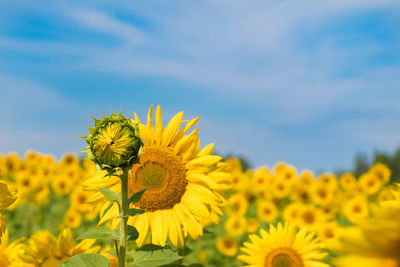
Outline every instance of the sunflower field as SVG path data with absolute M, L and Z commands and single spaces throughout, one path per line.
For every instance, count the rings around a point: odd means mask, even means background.
M 207 266 L 228 267 L 241 266 L 264 267 L 382 266 L 389 267 L 400 266 L 400 190 L 397 184 L 391 183 L 391 170 L 383 163 L 376 163 L 365 173 L 358 177 L 351 173 L 345 173 L 339 176 L 331 173 L 316 174 L 309 170 L 300 170 L 284 162 L 278 162 L 273 166 L 263 166 L 253 169 L 245 169 L 238 158 L 224 158 L 214 153 L 214 144 L 200 145 L 198 119 L 183 120 L 183 112 L 178 113 L 167 123 L 163 122 L 160 106 L 155 109 L 155 120 L 151 106 L 145 121 L 134 114 L 131 119 L 112 112 L 110 116 L 95 120 L 84 139 L 87 143 L 85 158 L 79 158 L 76 154 L 67 153 L 60 159 L 31 150 L 21 156 L 13 152 L 0 154 L 0 266 L 28 266 L 32 267 L 71 266 L 114 266 L 124 267 L 187 266 L 196 267 Z

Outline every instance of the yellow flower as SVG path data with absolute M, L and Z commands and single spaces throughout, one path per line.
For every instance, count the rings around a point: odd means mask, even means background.
M 21 245 L 20 258 L 25 264 L 31 264 L 35 266 L 57 267 L 56 263 L 63 263 L 71 257 L 78 254 L 87 253 L 96 253 L 99 249 L 99 247 L 93 247 L 95 240 L 86 239 L 74 246 L 74 240 L 70 229 L 64 229 L 56 239 L 50 232 L 45 230 L 36 232 L 29 238 L 29 245 L 25 244 Z
M 273 169 L 275 174 L 281 173 L 282 171 L 286 169 L 289 165 L 288 165 L 284 162 L 278 162 L 274 165 Z
M 309 186 L 313 185 L 313 184 L 315 181 L 315 177 L 312 171 L 308 170 L 302 170 L 299 176 L 299 180 L 302 185 Z
M 8 207 L 16 201 L 17 197 L 17 193 L 15 188 L 11 187 L 7 184 L 4 182 L 0 181 L 0 210 L 2 210 Z
M 7 228 L 4 233 L 1 237 L 0 242 L 0 267 L 20 267 L 24 266 L 18 257 L 18 252 L 23 238 L 18 239 L 13 242 L 9 244 L 9 234 Z
M 62 169 L 76 168 L 79 164 L 79 159 L 77 155 L 75 154 L 69 153 L 62 156 L 60 163 Z
M 279 199 L 283 198 L 289 195 L 290 193 L 291 188 L 291 184 L 282 179 L 277 179 L 272 185 L 273 196 Z
M 253 233 L 257 231 L 260 225 L 260 223 L 258 219 L 256 218 L 249 218 L 248 220 L 247 218 L 247 223 L 246 232 L 249 233 Z
M 339 181 L 340 185 L 343 191 L 349 191 L 354 190 L 357 184 L 355 176 L 351 173 L 344 173 L 344 174 L 340 176 Z
M 268 187 L 271 182 L 271 174 L 269 168 L 265 166 L 261 167 L 256 170 L 255 171 L 251 179 L 252 188 L 254 193 L 259 193 L 263 191 Z
M 223 236 L 225 237 L 220 237 L 217 241 L 216 247 L 221 254 L 226 255 L 232 257 L 236 255 L 238 248 L 236 240 L 233 237 L 229 236 Z
M 319 240 L 314 238 L 314 233 L 308 233 L 306 228 L 302 228 L 298 232 L 293 225 L 286 223 L 283 227 L 280 222 L 276 228 L 271 224 L 268 232 L 262 229 L 260 231 L 261 237 L 254 234 L 249 236 L 251 242 L 245 242 L 241 250 L 248 255 L 239 255 L 238 259 L 248 264 L 249 267 L 279 267 L 283 266 L 288 267 L 327 267 L 328 265 L 319 261 L 326 255 L 322 251 L 323 247 Z
M 378 176 L 375 176 L 370 173 L 365 173 L 359 178 L 358 182 L 360 187 L 362 191 L 368 195 L 371 195 L 377 193 L 379 189 L 380 189 L 382 184 L 381 180 L 379 180 Z
M 321 184 L 321 185 L 325 186 L 330 190 L 334 192 L 338 187 L 338 180 L 336 176 L 334 174 L 330 173 L 323 173 L 319 175 L 317 179 L 317 183 Z
M 231 214 L 240 216 L 241 215 L 245 215 L 247 211 L 248 206 L 248 202 L 246 198 L 243 194 L 239 193 L 240 194 L 236 194 L 230 197 L 228 201 L 228 210 Z
M 73 181 L 66 176 L 64 175 L 59 175 L 55 177 L 52 182 L 52 188 L 55 193 L 59 195 L 65 195 L 71 192 L 72 187 L 73 185 Z
M 291 185 L 296 182 L 297 178 L 297 171 L 295 167 L 291 166 L 287 166 L 284 168 L 276 174 L 277 179 L 282 181 L 290 185 Z
M 357 197 L 346 201 L 343 205 L 343 212 L 349 221 L 354 222 L 361 218 L 367 217 L 368 213 L 368 208 L 366 199 L 362 197 Z
M 265 222 L 272 222 L 277 218 L 278 214 L 278 210 L 276 206 L 273 202 L 267 201 L 259 201 L 257 205 L 257 209 L 256 211 L 258 218 Z
M 303 227 L 307 227 L 312 229 L 316 227 L 319 223 L 323 222 L 325 219 L 322 215 L 320 210 L 311 205 L 303 205 L 300 210 L 300 211 L 298 215 L 298 224 Z
M 81 217 L 82 217 L 80 213 L 74 210 L 72 210 L 70 209 L 64 216 L 64 221 L 65 223 L 68 228 L 74 228 L 78 227 L 81 223 Z
M 283 217 L 284 221 L 285 221 L 292 224 L 297 224 L 299 215 L 300 215 L 300 211 L 303 205 L 299 203 L 294 202 L 285 207 L 284 211 L 283 212 Z
M 5 174 L 6 174 L 10 175 L 19 170 L 21 164 L 21 160 L 19 156 L 16 152 L 10 152 L 5 158 L 3 163 L 4 165 Z
M 337 262 L 337 266 L 400 266 L 400 199 L 397 200 L 399 205 L 372 206 L 370 217 L 360 218 L 356 221 L 356 225 L 352 227 L 347 227 L 339 232 L 339 237 L 342 243 L 339 251 L 346 255 L 339 258 Z M 359 260 L 357 264 L 355 260 Z
M 146 211 L 146 213 L 129 218 L 128 223 L 137 228 L 140 234 L 137 243 L 140 247 L 147 237 L 151 234 L 151 243 L 164 246 L 167 238 L 175 245 L 180 247 L 184 246 L 184 238 L 188 235 L 195 239 L 202 235 L 203 224 L 210 221 L 217 223 L 222 212 L 220 208 L 224 201 L 217 191 L 227 188 L 227 184 L 231 176 L 222 170 L 221 156 L 212 155 L 213 143 L 200 150 L 200 143 L 197 135 L 198 127 L 189 134 L 186 133 L 197 123 L 198 118 L 188 121 L 181 130 L 183 112 L 179 113 L 172 118 L 168 125 L 164 128 L 162 123 L 160 106 L 156 111 L 156 126 L 153 125 L 152 116 L 153 107 L 151 107 L 148 114 L 147 125 L 140 123 L 139 130 L 141 137 L 144 141 L 143 152 L 140 157 L 140 163 L 133 165 L 128 180 L 128 195 L 132 194 L 143 189 L 147 189 L 139 202 L 132 206 Z M 120 194 L 120 179 L 116 177 L 104 177 L 105 173 L 101 172 L 83 183 L 90 190 L 96 190 L 89 200 L 101 207 L 101 217 L 100 224 L 110 219 L 112 227 L 117 227 L 119 223 L 119 213 L 117 204 L 105 201 L 102 195 L 97 191 L 97 187 L 108 188 Z M 137 123 L 139 118 L 135 115 Z M 107 209 L 111 204 L 111 208 Z
M 228 218 L 225 223 L 225 229 L 229 234 L 234 236 L 241 235 L 245 232 L 246 228 L 247 225 L 246 220 L 244 217 L 232 216 Z
M 320 183 L 316 183 L 311 190 L 311 197 L 314 203 L 321 206 L 329 205 L 334 199 L 335 196 L 333 190 L 328 187 Z
M 372 166 L 371 167 L 369 171 L 372 175 L 377 177 L 381 182 L 383 184 L 385 184 L 389 182 L 390 181 L 391 171 L 385 164 L 381 163 L 378 162 Z

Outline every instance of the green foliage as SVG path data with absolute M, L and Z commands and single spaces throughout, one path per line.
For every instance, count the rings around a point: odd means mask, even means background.
M 142 189 L 144 190 L 141 190 L 135 193 L 129 198 L 128 203 L 128 204 L 135 203 L 139 202 L 143 195 L 146 190 L 147 189 Z
M 121 197 L 120 195 L 115 193 L 115 192 L 111 190 L 106 188 L 102 188 L 98 187 L 98 190 L 102 193 L 106 200 L 113 202 L 121 203 Z
M 128 228 L 127 231 L 128 238 L 126 238 L 130 241 L 133 241 L 137 239 L 139 237 L 139 233 L 137 229 L 134 227 L 130 225 L 128 225 L 127 228 Z
M 131 251 L 127 253 L 128 257 L 131 261 L 128 263 L 128 267 L 152 267 L 161 266 L 167 264 L 172 263 L 183 258 L 174 252 L 168 249 L 158 249 L 160 250 L 148 251 Z
M 80 236 L 80 239 L 98 239 L 115 240 L 119 240 L 119 229 L 115 229 L 115 230 L 108 227 L 103 226 L 93 229 L 92 229 Z
M 97 254 L 80 254 L 72 257 L 64 263 L 60 264 L 57 265 L 60 267 L 108 267 L 110 263 L 109 259 L 101 255 Z
M 380 151 L 375 151 L 373 155 L 372 159 L 369 159 L 367 155 L 360 153 L 356 155 L 355 160 L 354 167 L 352 171 L 356 177 L 358 177 L 369 170 L 370 166 L 374 165 L 374 164 L 379 162 L 387 165 L 392 172 L 391 178 L 391 182 L 400 182 L 400 147 L 391 154 L 386 152 Z
M 145 211 L 143 210 L 132 208 L 133 209 L 129 209 L 127 213 L 128 216 L 132 216 L 139 215 L 145 213 Z

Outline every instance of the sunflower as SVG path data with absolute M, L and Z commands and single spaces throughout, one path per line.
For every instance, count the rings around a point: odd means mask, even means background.
M 297 181 L 297 171 L 295 167 L 288 165 L 290 166 L 287 166 L 277 173 L 277 179 L 285 182 L 290 185 Z
M 354 222 L 361 218 L 367 217 L 368 213 L 368 209 L 367 200 L 363 197 L 360 196 L 349 200 L 344 203 L 343 206 L 343 212 L 349 221 Z
M 269 168 L 265 166 L 263 166 L 255 170 L 255 171 L 251 179 L 251 182 L 254 194 L 255 193 L 259 193 L 263 191 L 267 188 L 271 181 L 271 173 Z
M 303 170 L 300 172 L 299 179 L 300 183 L 306 186 L 311 186 L 315 181 L 315 177 L 312 171 L 308 170 Z
M 52 188 L 55 193 L 59 195 L 66 195 L 71 192 L 73 185 L 73 181 L 70 179 L 65 175 L 57 175 L 53 181 L 52 179 Z
M 224 237 L 220 237 L 217 241 L 216 246 L 219 252 L 224 255 L 231 256 L 231 257 L 236 255 L 238 248 L 236 240 L 233 237 L 229 236 L 222 236 Z
M 228 212 L 235 215 L 239 215 L 238 216 L 246 214 L 248 207 L 248 202 L 246 198 L 243 194 L 239 193 L 230 197 L 227 203 L 228 203 Z
M 276 206 L 273 202 L 267 201 L 259 201 L 258 203 L 256 212 L 259 219 L 260 218 L 262 221 L 270 223 L 274 221 L 277 218 L 278 214 L 278 210 Z
M 336 261 L 337 266 L 372 266 L 376 267 L 381 266 L 400 266 L 400 199 L 389 201 L 389 205 L 379 206 L 372 206 L 371 211 L 371 217 L 360 218 L 356 221 L 356 225 L 352 227 L 347 227 L 338 233 L 342 244 L 339 251 L 346 255 L 340 258 Z M 396 201 L 398 205 L 393 205 Z
M 24 266 L 19 259 L 17 254 L 19 250 L 20 245 L 23 239 L 23 238 L 18 239 L 9 244 L 9 234 L 7 228 L 4 233 L 1 237 L 0 242 L 0 267 L 15 267 Z
M 385 164 L 381 163 L 378 162 L 372 166 L 371 167 L 369 171 L 371 174 L 375 176 L 384 184 L 388 183 L 390 181 L 391 171 Z
M 349 173 L 344 173 L 344 174 L 340 176 L 339 181 L 340 186 L 342 190 L 346 191 L 350 191 L 354 189 L 355 188 L 357 184 L 356 179 L 354 175 L 355 174 Z
M 232 216 L 226 220 L 224 227 L 225 225 L 225 230 L 230 234 L 235 236 L 242 235 L 245 231 L 247 226 L 246 217 Z
M 288 267 L 327 267 L 328 265 L 319 261 L 326 255 L 322 251 L 322 243 L 317 239 L 315 239 L 313 233 L 308 233 L 306 228 L 302 228 L 298 232 L 292 224 L 287 223 L 283 226 L 280 222 L 277 227 L 270 225 L 269 232 L 264 230 L 260 230 L 261 237 L 254 234 L 249 236 L 251 242 L 245 242 L 241 250 L 248 255 L 239 255 L 238 259 L 248 264 L 245 266 L 258 267 L 279 267 L 283 266 Z
M 283 217 L 284 221 L 294 224 L 297 224 L 300 213 L 302 206 L 302 204 L 294 202 L 286 206 L 283 212 Z
M 31 264 L 34 266 L 41 266 L 56 267 L 58 263 L 63 263 L 71 257 L 77 254 L 88 253 L 96 253 L 99 249 L 99 247 L 93 245 L 96 240 L 90 239 L 83 240 L 79 244 L 75 245 L 71 230 L 67 228 L 62 231 L 56 239 L 49 231 L 44 230 L 36 232 L 29 238 L 29 245 L 22 244 L 19 253 L 19 258 L 26 264 L 24 266 Z
M 64 216 L 64 222 L 68 228 L 75 228 L 79 226 L 80 226 L 82 217 L 80 213 L 75 210 L 70 209 L 69 212 L 68 210 Z
M 17 192 L 15 188 L 2 181 L 0 181 L 0 210 L 2 210 L 8 207 L 13 204 L 16 200 L 17 198 Z
M 152 244 L 164 246 L 167 238 L 176 246 L 183 247 L 185 237 L 189 236 L 195 239 L 202 235 L 204 224 L 210 221 L 217 223 L 222 212 L 220 208 L 224 201 L 217 191 L 226 189 L 231 176 L 222 169 L 221 156 L 212 155 L 213 143 L 200 150 L 200 143 L 197 133 L 199 129 L 195 128 L 190 134 L 186 133 L 197 123 L 198 118 L 187 121 L 182 121 L 183 112 L 176 114 L 165 128 L 163 126 L 160 107 L 158 106 L 156 112 L 156 125 L 154 126 L 152 121 L 153 107 L 148 111 L 147 125 L 142 124 L 135 113 L 135 119 L 139 124 L 140 135 L 144 142 L 143 152 L 140 158 L 140 163 L 133 165 L 128 178 L 128 196 L 143 189 L 147 189 L 139 202 L 131 206 L 146 211 L 146 213 L 129 218 L 128 224 L 137 228 L 140 234 L 137 243 L 140 247 L 150 234 Z M 99 224 L 109 220 L 114 228 L 119 225 L 119 213 L 117 204 L 106 201 L 96 187 L 104 187 L 120 194 L 120 181 L 118 177 L 104 177 L 106 172 L 100 172 L 84 182 L 88 190 L 94 190 L 89 201 L 98 204 L 101 210 L 101 219 Z M 186 123 L 181 129 L 182 123 Z
M 321 206 L 325 205 L 329 205 L 334 199 L 334 192 L 328 187 L 320 183 L 316 183 L 311 190 L 311 197 L 314 203 Z
M 248 218 L 247 221 L 246 232 L 249 233 L 253 233 L 257 231 L 260 225 L 260 223 L 258 219 L 256 218 Z
M 363 192 L 367 194 L 368 195 L 372 195 L 378 192 L 382 185 L 382 183 L 380 179 L 376 176 L 369 172 L 362 175 L 361 176 L 358 181 L 359 185 Z
M 311 205 L 303 205 L 298 215 L 298 224 L 303 227 L 315 228 L 318 224 L 325 220 L 324 216 L 321 213 L 320 209 L 317 208 Z

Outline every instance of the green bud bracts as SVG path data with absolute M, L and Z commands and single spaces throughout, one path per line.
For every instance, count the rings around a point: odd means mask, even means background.
M 87 157 L 96 163 L 100 168 L 114 173 L 119 168 L 123 169 L 133 164 L 138 162 L 140 149 L 143 145 L 143 142 L 139 135 L 138 125 L 132 122 L 131 118 L 125 118 L 120 112 L 117 116 L 111 111 L 111 115 L 100 120 L 94 118 L 95 124 L 95 128 L 89 128 L 90 134 L 83 138 L 88 143 L 88 147 L 84 150 L 87 154 Z

